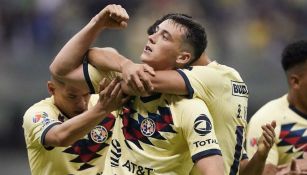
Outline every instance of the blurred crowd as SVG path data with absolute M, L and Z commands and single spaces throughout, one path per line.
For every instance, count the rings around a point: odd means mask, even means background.
M 249 104 L 249 117 L 267 101 L 282 95 L 286 92 L 287 86 L 280 62 L 280 53 L 284 46 L 290 42 L 307 37 L 307 0 L 286 0 L 274 1 L 260 0 L 256 1 L 248 0 L 196 0 L 192 1 L 182 0 L 94 0 L 87 1 L 73 0 L 1 0 L 0 13 L 0 94 L 0 150 L 20 148 L 25 150 L 23 132 L 21 127 L 23 115 L 26 109 L 36 101 L 48 96 L 46 82 L 49 78 L 48 66 L 55 55 L 68 39 L 78 31 L 95 14 L 107 4 L 116 3 L 127 9 L 130 19 L 128 28 L 122 31 L 109 31 L 97 39 L 97 45 L 115 47 L 118 51 L 137 62 L 146 40 L 146 29 L 156 18 L 170 12 L 178 12 L 188 14 L 202 23 L 206 29 L 209 42 L 207 52 L 210 57 L 222 63 L 236 68 L 248 85 L 250 93 Z

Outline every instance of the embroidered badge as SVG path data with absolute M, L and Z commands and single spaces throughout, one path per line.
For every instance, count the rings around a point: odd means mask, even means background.
M 108 137 L 108 133 L 107 129 L 104 126 L 98 125 L 92 130 L 91 129 L 90 135 L 91 139 L 96 143 L 102 143 L 106 141 Z
M 40 121 L 40 120 L 48 117 L 48 114 L 45 112 L 37 112 L 32 119 L 33 123 L 36 123 Z
M 145 118 L 141 123 L 140 128 L 141 132 L 143 135 L 149 137 L 147 136 L 151 136 L 155 133 L 156 125 L 155 127 L 155 123 L 152 119 L 148 118 Z

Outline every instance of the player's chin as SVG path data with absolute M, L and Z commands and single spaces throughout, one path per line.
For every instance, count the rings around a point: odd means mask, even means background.
M 148 54 L 143 52 L 140 57 L 141 62 L 147 64 L 149 61 L 150 63 L 150 58 Z
M 77 111 L 74 111 L 72 115 L 75 116 L 82 114 L 85 110 L 81 110 Z

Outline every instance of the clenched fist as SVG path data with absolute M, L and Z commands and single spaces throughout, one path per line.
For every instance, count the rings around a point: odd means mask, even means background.
M 107 6 L 103 9 L 96 15 L 94 19 L 99 26 L 103 29 L 105 28 L 114 29 L 119 29 L 127 27 L 128 23 L 126 22 L 129 20 L 129 16 L 124 8 L 123 8 L 119 5 L 112 4 Z

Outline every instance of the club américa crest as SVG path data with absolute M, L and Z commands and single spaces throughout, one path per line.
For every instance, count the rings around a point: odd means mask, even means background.
M 155 122 L 151 119 L 149 118 L 145 118 L 141 123 L 140 128 L 141 132 L 143 135 L 149 137 L 147 136 L 151 136 L 155 133 L 156 127 Z
M 106 141 L 108 137 L 108 133 L 107 129 L 104 126 L 98 125 L 93 129 L 92 129 L 89 135 L 90 135 L 91 140 L 95 142 L 96 143 L 102 143 Z

